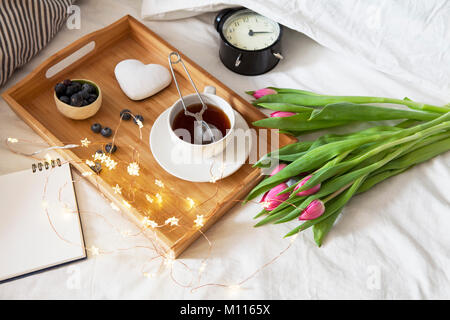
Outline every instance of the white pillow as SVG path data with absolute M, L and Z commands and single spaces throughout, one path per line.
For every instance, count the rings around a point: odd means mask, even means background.
M 142 9 L 142 18 L 151 20 L 166 19 L 178 19 L 192 16 L 209 11 L 215 11 L 225 7 L 244 6 L 268 17 L 292 29 L 302 32 L 324 46 L 370 65 L 386 73 L 435 89 L 450 91 L 450 1 L 432 0 L 422 1 L 412 0 L 390 1 L 350 0 L 343 1 L 321 0 L 225 0 L 218 1 L 210 0 L 143 0 Z

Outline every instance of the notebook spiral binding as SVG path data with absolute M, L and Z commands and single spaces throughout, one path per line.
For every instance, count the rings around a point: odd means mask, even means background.
M 34 173 L 38 171 L 36 170 L 42 171 L 45 167 L 45 170 L 47 170 L 51 168 L 55 168 L 57 164 L 60 168 L 61 164 L 62 164 L 60 159 L 58 158 L 55 160 L 51 160 L 49 163 L 48 161 L 40 162 L 32 164 L 32 172 Z

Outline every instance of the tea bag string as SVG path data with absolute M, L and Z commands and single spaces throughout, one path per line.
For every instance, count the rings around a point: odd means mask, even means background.
M 180 98 L 183 106 L 185 115 L 194 117 L 197 121 L 201 122 L 202 127 L 205 127 L 213 141 L 215 141 L 215 138 L 209 125 L 203 120 L 202 116 L 207 107 L 202 98 L 185 65 L 178 52 L 171 52 L 168 57 L 170 69 Z M 180 62 L 182 66 L 202 105 L 202 109 L 199 112 L 195 113 L 188 111 L 184 100 L 177 81 L 173 67 L 173 64 L 176 64 Z M 175 56 L 175 60 L 171 59 Z

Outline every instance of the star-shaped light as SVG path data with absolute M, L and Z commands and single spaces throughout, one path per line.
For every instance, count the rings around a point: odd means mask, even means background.
M 192 198 L 188 197 L 187 196 L 186 200 L 188 204 L 189 209 L 191 209 L 195 206 L 195 202 Z
M 134 162 L 133 162 L 129 164 L 127 168 L 128 174 L 134 176 L 139 176 L 139 168 L 140 170 L 138 163 Z
M 90 176 L 94 173 L 90 172 L 84 172 L 83 171 L 82 176 L 87 177 L 85 176 Z
M 17 143 L 18 141 L 18 139 L 9 137 L 7 140 L 8 142 L 13 143 Z
M 163 199 L 160 193 L 156 193 L 155 196 L 157 200 L 158 204 L 162 204 L 163 200 Z
M 114 192 L 117 194 L 122 194 L 122 189 L 117 183 L 116 186 L 113 187 Z
M 113 170 L 117 166 L 117 162 L 109 157 L 108 155 L 104 160 L 105 164 L 105 165 L 109 170 Z
M 164 184 L 161 180 L 155 179 L 155 184 L 159 187 L 164 188 Z
M 152 197 L 151 199 L 151 196 L 147 194 L 145 196 L 147 201 L 151 203 L 155 202 L 154 201 Z
M 141 120 L 137 119 L 135 119 L 136 124 L 140 127 L 138 128 L 143 128 L 143 124 Z
M 110 205 L 112 209 L 116 211 L 120 211 L 120 209 L 115 203 L 111 202 Z
M 146 228 L 150 227 L 154 228 L 158 226 L 158 225 L 155 221 L 151 220 L 147 217 L 144 217 L 143 221 L 142 222 L 145 228 L 146 226 Z
M 204 224 L 204 216 L 202 215 L 198 215 L 195 217 L 197 217 L 195 221 L 194 219 L 195 226 L 198 227 L 198 228 L 203 226 Z
M 95 256 L 99 255 L 100 252 L 98 251 L 100 251 L 99 248 L 95 247 L 96 246 L 91 246 L 90 251 L 93 256 Z
M 129 209 L 130 207 L 131 209 L 131 205 L 129 204 L 130 203 L 125 200 L 122 201 L 122 202 L 125 207 Z
M 81 140 L 82 147 L 88 147 L 91 142 L 91 140 L 90 142 L 87 138 L 83 138 L 85 139 Z
M 165 222 L 165 224 L 170 224 L 172 226 L 176 225 L 177 227 L 178 225 L 178 223 L 179 219 L 175 217 L 170 217 L 172 218 L 168 218 Z
M 91 160 L 86 160 L 85 163 L 90 167 L 94 167 L 95 165 L 95 163 Z

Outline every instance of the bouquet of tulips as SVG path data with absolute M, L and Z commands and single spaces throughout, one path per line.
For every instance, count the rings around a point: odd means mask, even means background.
M 348 97 L 326 96 L 304 91 L 291 89 L 266 88 L 251 93 L 257 98 L 255 104 L 276 109 L 272 117 L 256 122 L 257 125 L 291 131 L 295 133 L 346 124 L 352 121 L 365 121 L 399 119 L 407 119 L 396 126 L 378 126 L 345 135 L 326 134 L 314 141 L 302 141 L 284 147 L 261 158 L 254 166 L 269 167 L 274 158 L 280 163 L 273 172 L 249 193 L 247 200 L 253 199 L 263 193 L 262 201 L 264 208 L 255 218 L 263 218 L 255 226 L 261 226 L 270 222 L 282 223 L 297 219 L 304 221 L 285 236 L 291 236 L 312 226 L 316 243 L 319 247 L 346 203 L 355 195 L 368 190 L 375 185 L 392 176 L 399 174 L 417 164 L 450 150 L 450 110 L 448 106 L 440 107 L 404 100 L 368 97 Z M 419 111 L 398 110 L 363 104 L 373 102 L 401 103 Z M 309 122 L 315 123 L 310 127 Z

